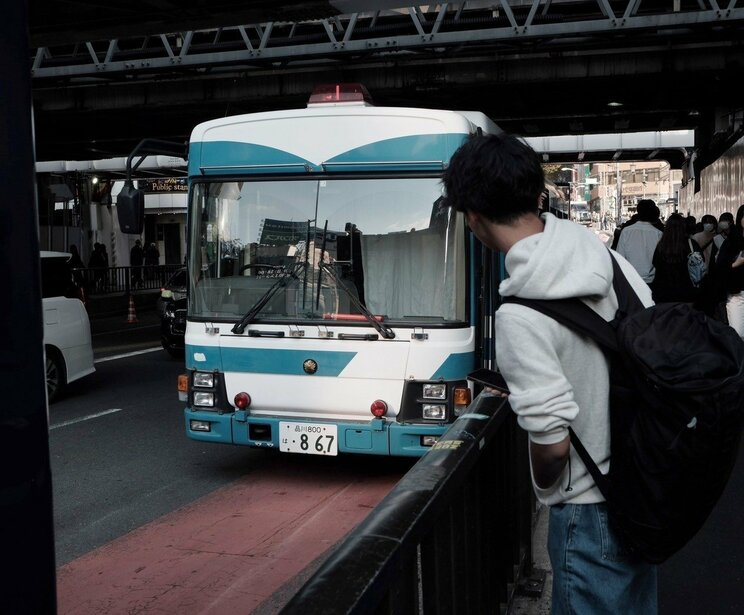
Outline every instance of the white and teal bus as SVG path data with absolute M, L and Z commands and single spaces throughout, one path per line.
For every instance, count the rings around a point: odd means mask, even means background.
M 189 149 L 189 278 L 185 360 L 187 372 L 179 381 L 187 435 L 195 440 L 269 448 L 285 452 L 330 455 L 342 453 L 418 456 L 427 452 L 470 401 L 472 387 L 465 377 L 476 367 L 489 365 L 490 324 L 487 277 L 498 277 L 498 261 L 474 243 L 461 215 L 443 205 L 441 176 L 453 152 L 473 133 L 499 130 L 482 113 L 372 106 L 362 85 L 319 87 L 305 108 L 227 117 L 199 124 L 192 132 Z
M 580 224 L 587 226 L 591 225 L 592 221 L 591 213 L 587 201 L 571 201 L 569 204 L 571 211 L 571 219 Z

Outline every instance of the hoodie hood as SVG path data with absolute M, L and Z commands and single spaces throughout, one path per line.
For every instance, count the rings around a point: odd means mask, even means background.
M 503 296 L 516 296 L 528 299 L 560 299 L 578 297 L 606 296 L 612 285 L 613 270 L 609 250 L 592 231 L 571 221 L 557 218 L 551 214 L 545 214 L 541 217 L 545 223 L 544 231 L 525 238 L 514 244 L 506 255 L 505 264 L 509 277 L 501 282 L 498 292 Z

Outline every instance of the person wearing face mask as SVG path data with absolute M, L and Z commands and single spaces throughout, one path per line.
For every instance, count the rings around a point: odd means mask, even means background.
M 726 306 L 728 298 L 726 272 L 721 270 L 718 265 L 720 250 L 734 223 L 734 218 L 732 212 L 724 212 L 719 216 L 715 234 L 713 238 L 708 266 L 708 273 L 703 280 L 699 297 L 695 305 L 709 316 L 724 323 L 728 324 L 728 319 Z
M 729 325 L 744 339 L 744 205 L 740 205 L 737 211 L 735 222 L 730 228 L 728 234 L 719 251 L 716 268 L 723 282 L 727 296 L 726 303 L 726 313 Z
M 714 243 L 716 250 L 720 250 L 721 246 L 728 235 L 730 229 L 734 223 L 734 218 L 732 212 L 724 212 L 719 216 L 717 229 L 718 233 L 714 238 Z
M 718 250 L 715 241 L 719 224 L 714 216 L 707 214 L 701 218 L 703 230 L 692 236 L 692 240 L 696 242 L 701 248 L 707 269 L 707 273 L 700 284 L 699 291 L 694 306 L 703 311 L 709 316 L 723 322 L 727 322 L 725 306 L 726 296 L 723 282 L 717 274 L 715 267 Z
M 692 235 L 692 240 L 696 242 L 700 247 L 704 257 L 705 263 L 710 272 L 711 267 L 711 262 L 714 256 L 714 248 L 717 253 L 717 249 L 713 240 L 716 234 L 717 226 L 717 222 L 714 216 L 706 213 L 701 219 L 702 225 L 702 230 Z

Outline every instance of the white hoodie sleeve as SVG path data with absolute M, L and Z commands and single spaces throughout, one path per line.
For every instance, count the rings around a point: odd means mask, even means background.
M 501 307 L 496 314 L 496 357 L 497 363 L 509 386 L 510 392 L 509 400 L 512 408 L 518 416 L 518 424 L 528 432 L 530 440 L 539 444 L 553 444 L 561 441 L 568 435 L 567 426 L 577 417 L 578 407 L 574 399 L 573 389 L 563 370 L 558 355 L 559 350 L 567 344 L 581 343 L 577 336 L 569 336 L 566 328 L 561 326 L 552 319 L 523 306 L 509 304 Z

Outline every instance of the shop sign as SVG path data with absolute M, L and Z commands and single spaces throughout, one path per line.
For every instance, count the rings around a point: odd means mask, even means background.
M 138 188 L 149 194 L 162 193 L 186 193 L 188 190 L 187 178 L 159 178 L 153 179 L 138 180 Z

